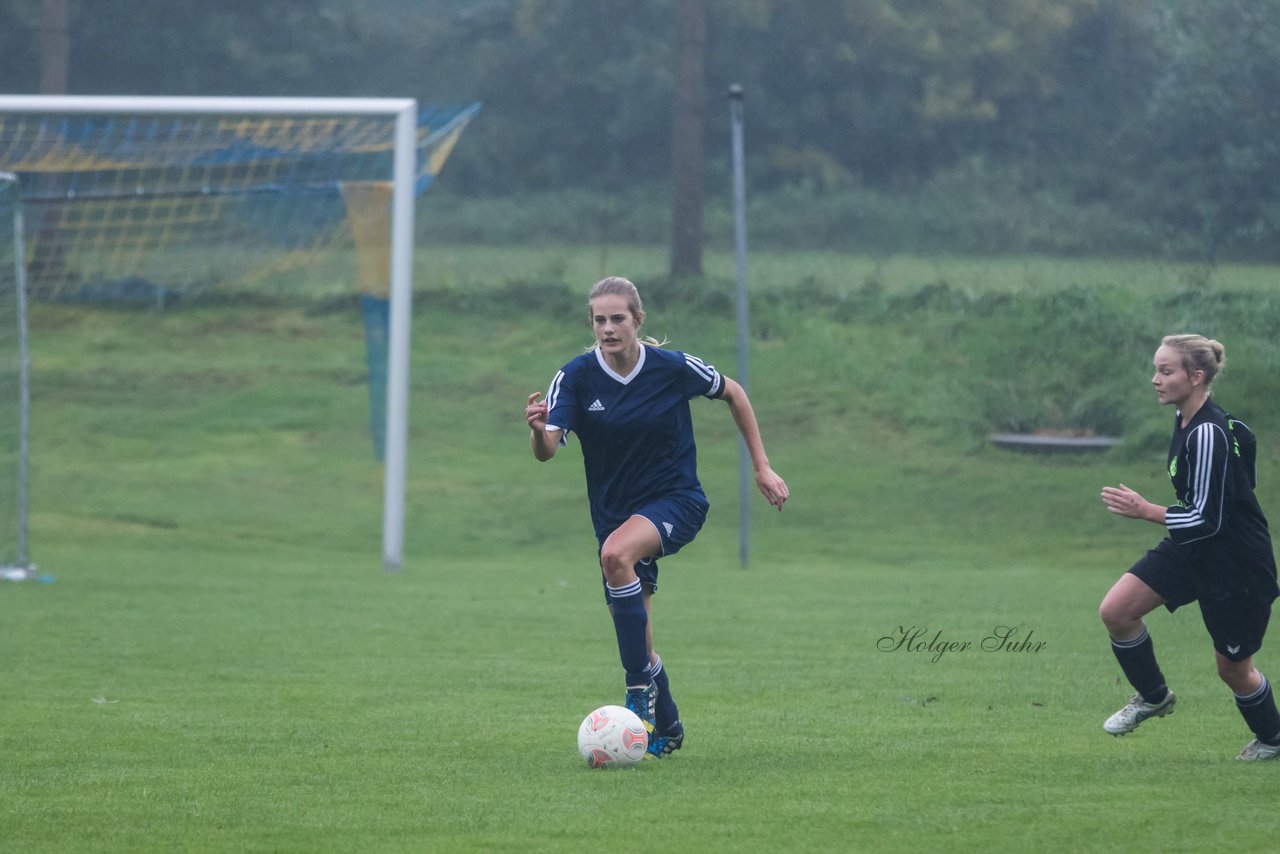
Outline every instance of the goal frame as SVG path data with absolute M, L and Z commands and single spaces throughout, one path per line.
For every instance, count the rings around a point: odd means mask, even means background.
M 412 98 L 313 98 L 259 97 L 133 96 L 70 96 L 0 95 L 0 112 L 67 114 L 190 115 L 236 114 L 241 115 L 384 116 L 395 118 L 392 181 L 392 220 L 390 248 L 390 281 L 382 549 L 383 566 L 388 572 L 400 569 L 404 562 L 404 532 L 407 456 L 409 365 L 411 327 L 416 169 L 417 100 Z

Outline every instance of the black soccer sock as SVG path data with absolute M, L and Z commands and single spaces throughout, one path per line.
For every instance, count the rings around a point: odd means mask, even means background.
M 1128 640 L 1111 639 L 1112 650 L 1128 681 L 1147 703 L 1156 704 L 1164 701 L 1168 694 L 1165 679 L 1157 663 L 1152 642 L 1148 631 L 1144 625 L 1142 632 L 1138 637 Z
M 666 732 L 671 726 L 679 721 L 679 713 L 675 702 L 670 693 L 669 682 L 661 657 L 655 654 L 656 661 L 651 662 L 648 669 L 648 673 L 657 686 L 658 690 L 656 701 L 655 730 L 659 733 Z
M 1269 681 L 1262 675 L 1262 685 L 1255 691 L 1247 696 L 1235 695 L 1236 705 L 1249 728 L 1261 742 L 1274 746 L 1280 744 L 1280 716 Z
M 625 672 L 627 687 L 647 685 L 651 680 L 647 674 L 649 659 L 647 647 L 647 613 L 644 606 L 641 582 L 637 579 L 630 584 L 618 588 L 605 584 L 609 596 L 621 662 Z

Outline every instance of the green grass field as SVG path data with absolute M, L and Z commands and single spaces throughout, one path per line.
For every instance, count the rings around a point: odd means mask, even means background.
M 592 707 L 621 700 L 617 655 L 601 598 L 577 450 L 540 465 L 529 454 L 521 407 L 590 336 L 573 307 L 594 278 L 588 251 L 549 265 L 534 251 L 512 253 L 463 307 L 427 298 L 415 313 L 407 564 L 398 574 L 380 568 L 381 474 L 369 447 L 362 333 L 356 312 L 219 306 L 156 312 L 42 305 L 34 307 L 33 558 L 53 583 L 0 584 L 0 849 L 8 851 L 1060 851 L 1273 849 L 1274 768 L 1234 761 L 1249 735 L 1213 670 L 1211 648 L 1194 608 L 1149 621 L 1180 708 L 1121 740 L 1103 735 L 1100 722 L 1127 698 L 1095 609 L 1113 579 L 1161 535 L 1158 528 L 1106 515 L 1097 489 L 1120 480 L 1160 499 L 1167 418 L 1145 388 L 1154 330 L 1184 322 L 1192 308 L 1228 346 L 1221 396 L 1263 436 L 1263 504 L 1280 515 L 1280 407 L 1276 406 L 1273 304 L 1249 323 L 1236 303 L 1135 297 L 1063 311 L 1056 327 L 1019 329 L 1045 307 L 867 297 L 867 317 L 765 299 L 798 284 L 777 258 L 762 258 L 754 351 L 750 387 L 772 460 L 794 495 L 781 515 L 755 500 L 751 566 L 737 565 L 737 443 L 727 408 L 696 403 L 702 473 L 714 510 L 699 540 L 663 566 L 653 625 L 690 735 L 684 751 L 626 772 L 588 771 L 575 752 L 576 725 Z M 1126 447 L 1088 458 L 1021 455 L 988 446 L 989 409 L 1069 389 L 1126 408 Z M 650 331 L 735 373 L 732 318 L 650 301 Z M 1022 263 L 1026 288 L 1054 300 L 1098 279 L 1054 265 L 1056 280 Z M 502 282 L 559 280 L 570 295 L 548 307 L 519 301 Z M 903 632 L 970 647 L 943 652 L 892 648 Z M 1004 626 L 1029 649 L 981 649 Z

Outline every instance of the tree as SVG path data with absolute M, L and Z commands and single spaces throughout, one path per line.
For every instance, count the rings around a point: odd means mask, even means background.
M 977 154 L 1006 155 L 1025 138 L 1025 127 L 1009 134 L 1019 118 L 1057 94 L 1057 46 L 1076 20 L 1097 11 L 1098 0 L 809 0 L 804 0 L 804 15 L 780 0 L 719 0 L 727 15 L 712 35 L 711 69 L 736 69 L 731 82 L 739 82 L 751 93 L 753 149 L 766 151 L 764 167 L 756 173 L 772 183 L 799 181 L 824 186 L 858 183 L 881 188 L 905 187 Z
M 67 93 L 70 62 L 70 49 L 68 0 L 42 0 L 41 15 L 39 27 L 39 93 L 43 95 L 62 95 Z M 62 203 L 54 203 L 36 220 L 39 224 L 32 267 L 46 271 L 51 279 L 57 280 L 65 276 L 67 261 L 59 241 L 54 239 Z
M 614 0 L 526 0 L 495 2 L 476 0 L 453 14 L 438 43 L 417 51 L 424 63 L 417 71 L 423 80 L 449 79 L 450 88 L 485 103 L 484 113 L 449 169 L 466 171 L 476 191 L 501 193 L 588 188 L 606 194 L 616 187 L 649 187 L 669 177 L 670 165 L 671 38 L 672 0 L 637 3 Z
M 1199 233 L 1207 261 L 1215 262 L 1224 248 L 1244 244 L 1273 252 L 1280 239 L 1280 191 L 1274 179 L 1280 172 L 1280 115 L 1271 96 L 1280 86 L 1280 0 L 1169 0 L 1160 11 L 1155 37 L 1161 71 L 1150 97 L 1150 110 L 1144 127 L 1146 144 L 1139 152 L 1139 164 L 1150 192 L 1149 202 L 1172 231 Z
M 43 0 L 39 39 L 40 51 L 40 69 L 39 94 L 54 95 L 67 93 L 70 53 L 68 0 Z
M 705 0 L 677 0 L 674 92 L 672 116 L 671 234 L 670 273 L 673 278 L 702 275 L 702 212 L 705 180 L 704 153 L 705 94 L 704 85 L 704 48 L 706 37 L 706 15 Z

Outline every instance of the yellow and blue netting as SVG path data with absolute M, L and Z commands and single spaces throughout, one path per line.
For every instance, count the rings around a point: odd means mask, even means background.
M 321 295 L 351 291 L 385 296 L 390 225 L 390 184 L 394 143 L 393 116 L 299 116 L 79 115 L 0 113 L 0 170 L 19 174 L 27 218 L 29 284 L 37 299 L 126 298 L 133 292 L 187 296 L 217 287 Z M 425 107 L 419 113 L 416 191 L 420 195 L 431 185 L 479 104 L 462 107 Z M 315 264 L 315 254 L 337 248 L 355 249 L 336 275 L 289 274 Z

